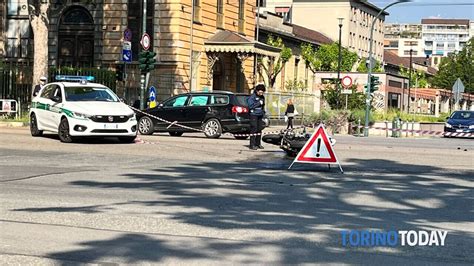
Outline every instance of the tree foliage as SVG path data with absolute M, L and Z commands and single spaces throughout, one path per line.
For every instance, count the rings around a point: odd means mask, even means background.
M 302 56 L 309 68 L 313 73 L 317 71 L 338 71 L 339 44 L 337 43 L 327 44 L 321 45 L 317 50 L 310 44 L 302 44 L 301 48 L 302 52 Z M 348 50 L 347 48 L 342 47 L 341 52 L 342 56 L 341 65 L 341 71 L 348 72 L 346 71 L 351 71 L 358 58 L 357 54 Z
M 428 87 L 429 83 L 425 73 L 423 71 L 415 70 L 417 69 L 412 69 L 412 73 L 410 81 L 410 86 L 413 87 L 424 88 Z M 409 69 L 404 67 L 400 64 L 400 75 L 407 78 L 410 78 Z
M 270 57 L 258 57 L 258 71 L 260 75 L 264 77 L 264 79 L 269 87 L 272 89 L 276 81 L 277 76 L 281 71 L 286 63 L 292 56 L 292 50 L 284 45 L 283 41 L 280 37 L 274 38 L 271 34 L 267 40 L 267 44 L 281 49 L 280 55 L 276 58 Z
M 361 109 L 365 108 L 365 103 L 366 97 L 364 93 L 357 91 L 357 86 L 358 85 L 354 84 L 349 88 L 353 93 L 348 95 L 348 110 L 354 110 Z M 323 92 L 323 97 L 332 109 L 337 109 L 338 103 L 345 106 L 345 95 L 339 93 L 334 89 L 332 85 L 327 85 L 325 90 Z
M 368 72 L 367 61 L 369 59 L 365 58 L 362 58 L 359 65 L 357 69 L 357 72 L 366 73 Z M 375 63 L 372 69 L 372 73 L 379 73 L 383 72 L 382 66 L 380 61 L 376 60 L 374 60 Z
M 465 87 L 465 92 L 474 93 L 474 38 L 471 38 L 464 48 L 458 53 L 449 55 L 448 57 L 442 58 L 441 62 L 439 66 L 439 70 L 432 80 L 432 84 L 434 87 L 451 90 L 452 87 L 457 79 L 460 78 L 463 83 Z

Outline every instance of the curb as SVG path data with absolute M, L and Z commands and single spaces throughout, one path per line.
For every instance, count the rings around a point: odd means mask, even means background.
M 29 125 L 29 123 L 27 122 L 10 122 L 0 121 L 0 127 L 28 127 Z

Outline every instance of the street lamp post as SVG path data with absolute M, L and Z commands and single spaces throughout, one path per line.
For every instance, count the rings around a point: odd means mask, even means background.
M 411 90 L 412 82 L 411 84 L 412 76 L 412 68 L 413 64 L 412 61 L 412 57 L 413 49 L 410 49 L 410 57 L 409 64 L 410 64 L 409 68 L 409 72 L 408 89 L 408 95 L 407 112 L 410 113 L 410 108 L 411 94 Z
M 381 10 L 379 12 L 375 17 L 372 22 L 370 33 L 369 44 L 368 67 L 368 72 L 366 98 L 366 109 L 365 116 L 364 137 L 368 137 L 369 122 L 370 104 L 371 99 L 370 98 L 371 84 L 370 79 L 371 81 L 373 62 L 372 54 L 373 46 L 373 32 L 375 24 L 376 21 L 381 14 L 387 9 L 392 6 L 400 3 L 411 2 L 411 0 L 398 0 L 398 1 L 391 3 L 386 6 Z
M 341 45 L 342 34 L 343 18 L 338 18 L 339 24 L 338 23 L 339 29 L 339 51 L 338 60 L 337 79 L 336 87 L 337 93 L 337 109 L 339 109 L 340 103 L 341 84 L 340 75 L 341 70 L 342 52 L 342 43 Z

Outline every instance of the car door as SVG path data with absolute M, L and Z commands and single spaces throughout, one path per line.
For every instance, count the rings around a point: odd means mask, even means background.
M 184 113 L 188 99 L 189 95 L 178 95 L 167 100 L 161 104 L 157 107 L 151 110 L 150 113 L 153 115 L 171 122 L 177 122 L 181 124 L 185 123 L 185 115 Z M 154 119 L 155 127 L 156 130 L 165 131 L 170 131 L 177 130 L 181 131 L 184 129 L 176 126 L 167 127 L 171 124 L 165 122 Z
M 191 95 L 187 107 L 185 111 L 185 117 L 187 124 L 191 127 L 201 129 L 202 123 L 206 117 L 206 115 L 210 109 L 209 102 L 210 95 Z
M 38 127 L 49 131 L 55 131 L 52 124 L 51 125 L 51 120 L 49 119 L 50 115 L 50 111 L 49 110 L 51 105 L 51 101 L 50 99 L 53 93 L 54 93 L 55 86 L 54 84 L 51 84 L 47 85 L 42 89 L 39 97 L 36 97 L 36 101 L 34 104 L 35 108 L 35 112 L 37 119 Z
M 50 98 L 51 102 L 49 118 L 51 119 L 50 124 L 51 122 L 52 127 L 58 129 L 60 122 L 62 114 L 62 109 L 64 105 L 65 100 L 63 96 L 64 95 L 63 90 L 60 85 L 55 85 L 55 87 L 52 94 Z

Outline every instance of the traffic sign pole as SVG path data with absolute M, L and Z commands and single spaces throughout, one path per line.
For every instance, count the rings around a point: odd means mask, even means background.
M 352 87 L 352 78 L 350 76 L 346 76 L 341 79 L 342 86 L 343 85 L 346 89 L 349 88 L 351 85 Z M 345 93 L 345 110 L 347 110 L 348 104 L 348 95 L 349 94 Z

